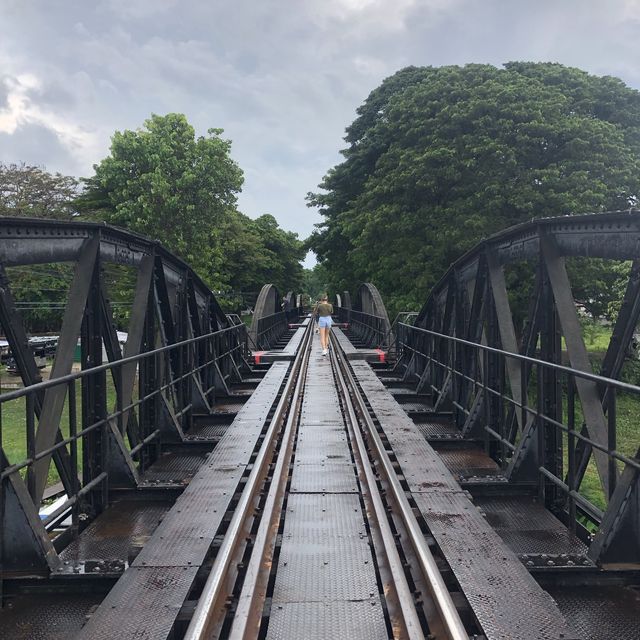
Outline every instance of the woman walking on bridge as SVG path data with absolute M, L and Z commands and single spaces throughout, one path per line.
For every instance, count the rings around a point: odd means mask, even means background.
M 329 333 L 332 323 L 333 306 L 328 301 L 327 295 L 326 294 L 321 297 L 320 301 L 316 306 L 316 312 L 318 319 L 318 325 L 323 356 L 328 355 L 329 341 Z

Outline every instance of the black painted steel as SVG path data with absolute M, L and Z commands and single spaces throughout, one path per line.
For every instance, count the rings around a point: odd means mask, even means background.
M 190 591 L 197 588 L 194 582 L 198 569 L 211 557 L 212 545 L 243 478 L 249 474 L 252 456 L 260 444 L 259 438 L 270 418 L 270 410 L 276 401 L 291 364 L 283 362 L 274 364 L 250 399 L 244 405 L 212 454 L 207 458 L 133 563 L 106 598 L 78 637 L 90 639 L 122 637 L 127 638 L 164 638 L 169 637 L 180 610 Z
M 230 323 L 218 305 L 212 292 L 186 264 L 149 239 L 104 225 L 0 218 L 0 322 L 25 387 L 0 394 L 0 410 L 15 421 L 16 410 L 23 412 L 26 428 L 22 444 L 25 455 L 8 452 L 0 429 L 0 475 L 2 486 L 0 494 L 0 583 L 12 574 L 46 574 L 60 567 L 57 549 L 63 546 L 54 535 L 68 542 L 108 506 L 112 492 L 137 488 L 144 472 L 157 458 L 163 444 L 184 442 L 195 413 L 208 413 L 219 398 L 231 394 L 232 383 L 241 381 L 248 355 L 246 327 Z M 12 295 L 9 268 L 69 261 L 74 267 L 55 355 L 48 381 L 41 381 L 23 322 Z M 130 266 L 136 278 L 129 317 L 128 339 L 121 350 L 105 282 L 104 267 L 110 264 Z M 44 520 L 38 515 L 53 459 L 67 499 Z M 81 344 L 81 371 L 71 371 L 77 343 Z
M 434 410 L 449 410 L 464 436 L 479 438 L 509 480 L 535 484 L 540 500 L 574 531 L 583 532 L 585 521 L 598 531 L 590 545 L 590 557 L 598 563 L 640 563 L 639 438 L 626 431 L 621 439 L 622 422 L 617 419 L 617 402 L 624 401 L 627 412 L 640 408 L 640 389 L 617 382 L 640 315 L 637 302 L 640 249 L 640 212 L 634 211 L 543 219 L 514 227 L 485 240 L 452 265 L 429 296 L 413 326 L 398 324 L 397 345 L 403 379 L 432 394 Z M 603 376 L 593 375 L 565 261 L 574 257 L 634 261 L 622 307 L 603 361 Z M 512 265 L 536 275 L 527 319 L 520 330 L 511 310 L 512 285 L 508 288 L 504 270 Z M 590 485 L 584 480 L 588 468 Z
M 276 287 L 272 284 L 265 284 L 260 291 L 255 307 L 249 335 L 252 347 L 257 350 L 266 350 L 274 348 L 287 329 L 291 310 L 292 291 L 281 303 L 280 295 Z
M 372 283 L 364 283 L 359 288 L 356 294 L 356 302 L 352 307 L 350 295 L 346 291 L 341 297 L 342 306 L 336 307 L 336 313 L 340 322 L 348 323 L 354 336 L 367 347 L 386 349 L 392 341 L 391 327 L 386 309 L 378 290 Z
M 351 366 L 376 418 L 409 489 L 415 505 L 420 512 L 453 572 L 487 638 L 575 638 L 552 600 L 537 584 L 517 558 L 494 532 L 461 488 L 436 451 L 425 440 L 416 426 L 367 364 L 354 361 Z

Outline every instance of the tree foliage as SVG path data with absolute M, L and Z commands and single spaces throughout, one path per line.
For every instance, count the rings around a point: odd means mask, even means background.
M 79 183 L 75 178 L 57 173 L 51 174 L 42 167 L 26 164 L 8 164 L 0 162 L 0 216 L 70 220 L 75 215 L 74 198 L 78 195 Z M 27 331 L 38 332 L 60 326 L 71 276 L 73 272 L 69 264 L 42 264 L 34 267 L 7 267 L 7 275 L 15 302 L 23 317 Z
M 418 308 L 451 262 L 484 237 L 510 225 L 539 217 L 629 208 L 637 203 L 640 186 L 640 94 L 613 77 L 594 77 L 582 71 L 557 64 L 513 62 L 500 69 L 487 65 L 405 68 L 384 81 L 357 110 L 357 118 L 347 129 L 343 163 L 330 169 L 320 185 L 322 191 L 308 196 L 310 206 L 318 206 L 325 219 L 309 242 L 327 268 L 333 289 L 353 289 L 358 282 L 374 281 L 393 309 Z M 577 291 L 577 297 L 589 301 L 588 292 Z M 605 308 L 609 302 L 598 299 L 598 308 Z
M 105 222 L 154 238 L 189 263 L 214 290 L 257 292 L 265 282 L 273 282 L 283 292 L 300 287 L 303 276 L 301 262 L 307 250 L 295 234 L 281 229 L 272 215 L 263 215 L 254 221 L 236 210 L 236 197 L 242 185 L 242 172 L 230 156 L 230 142 L 221 138 L 221 129 L 210 129 L 207 136 L 199 137 L 181 113 L 164 116 L 152 116 L 141 130 L 118 132 L 113 135 L 110 155 L 95 166 L 95 175 L 84 180 L 85 190 L 78 196 L 79 182 L 73 177 L 47 173 L 44 169 L 27 165 L 0 165 L 0 215 L 66 219 L 73 218 Z M 29 331 L 58 331 L 73 269 L 71 264 L 52 264 L 11 269 L 10 278 L 15 297 L 22 306 Z M 106 264 L 105 281 L 116 320 L 124 329 L 128 319 L 136 275 L 130 268 Z M 221 296 L 223 302 L 233 298 Z
M 304 292 L 314 301 L 319 299 L 321 295 L 328 293 L 329 287 L 329 275 L 326 266 L 318 262 L 312 269 L 305 269 L 304 276 L 304 285 L 303 283 Z
M 52 174 L 40 167 L 23 163 L 17 164 L 6 164 L 0 161 L 0 216 L 35 217 L 51 219 L 69 220 L 74 214 L 73 200 L 78 195 L 78 182 L 75 178 L 58 173 Z
M 301 262 L 307 252 L 296 234 L 281 229 L 273 216 L 266 214 L 253 220 L 235 211 L 225 222 L 220 231 L 220 241 L 224 249 L 219 269 L 227 288 L 239 292 L 258 293 L 264 283 L 273 283 L 283 295 L 291 290 L 297 291 L 301 285 L 303 277 L 303 270 Z
M 144 128 L 134 131 L 115 132 L 109 155 L 94 167 L 96 175 L 86 180 L 86 190 L 79 202 L 82 209 L 92 211 L 97 219 L 155 238 L 190 264 L 214 286 L 223 285 L 219 275 L 211 271 L 212 264 L 221 258 L 221 249 L 215 241 L 216 230 L 234 207 L 243 181 L 242 172 L 230 156 L 230 142 L 221 138 L 222 129 L 209 129 L 207 136 L 196 137 L 195 131 L 184 115 L 172 113 L 165 116 L 154 115 L 145 122 Z

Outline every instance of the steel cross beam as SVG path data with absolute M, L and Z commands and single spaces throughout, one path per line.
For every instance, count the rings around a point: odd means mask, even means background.
M 220 367 L 237 373 L 245 365 L 245 326 L 233 327 L 210 290 L 190 267 L 153 240 L 102 224 L 0 218 L 0 322 L 26 389 L 13 393 L 27 399 L 27 459 L 10 459 L 0 450 L 1 487 L 0 562 L 3 570 L 46 571 L 58 566 L 57 554 L 37 513 L 48 481 L 50 462 L 53 457 L 77 524 L 78 514 L 95 517 L 108 502 L 110 488 L 136 486 L 140 472 L 153 461 L 162 440 L 180 441 L 193 409 L 208 412 L 221 378 Z M 23 320 L 11 294 L 12 268 L 28 269 L 33 265 L 64 263 L 75 265 L 49 382 L 42 382 L 28 340 Z M 121 265 L 136 272 L 125 350 L 120 347 L 103 269 L 105 265 Z M 70 373 L 79 335 L 82 348 L 82 372 Z M 64 408 L 68 406 L 69 434 L 63 444 L 60 423 Z M 107 406 L 107 379 L 112 380 L 116 406 Z M 82 417 L 76 409 L 76 383 L 82 384 Z M 80 449 L 84 459 L 82 479 L 78 479 Z M 0 395 L 0 402 L 11 392 Z
M 427 335 L 409 327 L 402 329 L 404 344 L 398 346 L 405 379 L 419 379 L 417 392 L 433 388 L 435 409 L 452 407 L 459 426 L 463 415 L 467 416 L 461 433 L 489 439 L 489 449 L 512 481 L 539 482 L 547 506 L 566 519 L 575 518 L 576 504 L 600 529 L 592 548 L 592 558 L 620 561 L 619 549 L 630 561 L 640 554 L 640 542 L 628 543 L 640 530 L 640 512 L 638 458 L 628 451 L 629 443 L 625 441 L 626 458 L 616 447 L 615 383 L 606 379 L 619 377 L 640 317 L 640 210 L 542 219 L 512 227 L 485 239 L 454 263 L 429 294 L 413 326 L 428 331 Z M 602 366 L 601 379 L 593 374 L 564 260 L 576 257 L 633 262 L 623 302 Z M 523 272 L 527 264 L 536 281 L 524 326 L 515 322 L 509 298 L 517 283 L 507 284 L 504 269 L 509 264 Z M 611 501 L 604 515 L 578 492 L 588 464 L 593 458 L 603 496 Z M 584 415 L 585 428 L 562 426 L 568 386 L 576 390 L 579 411 Z M 563 348 L 569 363 L 563 364 Z

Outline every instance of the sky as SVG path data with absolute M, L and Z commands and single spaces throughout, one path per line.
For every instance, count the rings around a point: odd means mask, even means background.
M 501 64 L 511 60 L 552 61 L 584 69 L 596 75 L 615 75 L 640 90 L 640 0 L 97 0 L 0 0 L 0 161 L 43 165 L 50 171 L 79 176 L 92 176 L 92 166 L 107 155 L 113 131 L 139 128 L 152 113 L 182 112 L 200 135 L 212 127 L 224 129 L 224 136 L 232 141 L 232 154 L 246 177 L 238 208 L 252 217 L 270 212 L 284 228 L 308 237 L 321 216 L 306 206 L 305 195 L 315 189 L 328 169 L 339 162 L 345 128 L 355 119 L 355 110 L 383 79 L 406 65 Z

